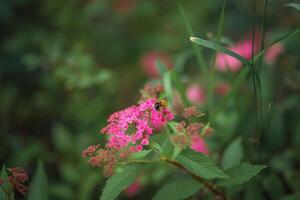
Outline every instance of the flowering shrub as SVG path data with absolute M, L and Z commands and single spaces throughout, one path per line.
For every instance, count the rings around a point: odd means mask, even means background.
M 158 98 L 160 96 L 164 96 L 164 89 L 155 85 L 148 85 L 141 92 L 143 100 L 148 94 L 150 98 L 141 101 L 138 105 L 134 105 L 110 115 L 107 121 L 107 125 L 99 132 L 107 137 L 107 143 L 102 148 L 99 144 L 90 146 L 82 152 L 82 156 L 94 167 L 103 167 L 105 176 L 110 176 L 102 194 L 101 199 L 115 199 L 121 191 L 125 190 L 125 194 L 129 196 L 134 195 L 138 192 L 139 184 L 134 182 L 145 165 L 157 162 L 166 162 L 186 172 L 186 176 L 191 176 L 197 180 L 218 197 L 225 199 L 224 194 L 207 180 L 214 178 L 224 179 L 228 181 L 234 181 L 237 177 L 231 176 L 219 168 L 210 158 L 206 156 L 209 152 L 209 148 L 204 138 L 211 137 L 213 130 L 208 124 L 204 124 L 198 120 L 205 115 L 194 106 L 185 108 L 183 112 L 175 116 L 166 101 Z M 257 173 L 265 167 L 261 166 L 252 166 L 248 164 L 250 170 L 256 171 L 253 175 Z M 160 140 L 155 139 L 155 136 L 165 136 Z M 118 172 L 118 169 L 124 172 Z M 152 154 L 151 157 L 146 156 Z M 114 194 L 110 193 L 114 190 Z

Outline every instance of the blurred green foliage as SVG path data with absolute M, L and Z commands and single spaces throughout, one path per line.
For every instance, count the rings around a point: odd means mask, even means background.
M 41 158 L 44 162 L 46 175 L 49 180 L 49 199 L 98 199 L 104 180 L 99 169 L 91 168 L 81 157 L 81 151 L 90 144 L 104 143 L 104 137 L 96 133 L 104 126 L 108 114 L 135 103 L 139 97 L 139 91 L 149 78 L 141 69 L 140 60 L 143 55 L 153 50 L 164 51 L 171 55 L 174 63 L 174 70 L 163 78 L 166 85 L 171 77 L 175 86 L 183 95 L 189 83 L 197 83 L 208 87 L 204 75 L 200 73 L 189 39 L 185 24 L 175 1 L 157 0 L 132 0 L 132 6 L 128 10 L 118 7 L 118 0 L 53 0 L 38 1 L 34 0 L 1 0 L 0 7 L 1 42 L 0 47 L 0 161 L 8 166 L 23 166 L 28 170 L 30 175 L 37 173 L 34 183 L 42 176 L 41 166 L 36 170 L 36 161 Z M 260 73 L 264 114 L 264 129 L 261 136 L 257 138 L 256 116 L 250 77 L 223 105 L 221 97 L 216 97 L 209 103 L 213 108 L 223 108 L 213 114 L 210 122 L 215 131 L 212 140 L 208 141 L 211 148 L 212 156 L 221 162 L 223 168 L 230 168 L 234 164 L 247 161 L 268 165 L 261 175 L 245 185 L 232 188 L 227 191 L 231 199 L 272 199 L 293 200 L 299 199 L 300 165 L 300 127 L 299 123 L 300 103 L 300 66 L 299 52 L 300 38 L 298 34 L 284 42 L 285 52 L 270 66 L 264 65 Z M 181 2 L 195 35 L 209 40 L 216 37 L 222 1 L 191 0 Z M 228 43 L 241 40 L 250 32 L 252 24 L 251 1 L 227 1 L 226 5 L 223 35 L 221 39 Z M 297 10 L 289 7 L 279 8 L 287 1 L 279 0 L 269 0 L 268 15 L 272 17 L 268 22 L 268 43 L 288 31 L 299 27 L 300 14 Z M 144 181 L 151 184 L 136 199 L 153 196 L 167 175 L 166 167 L 159 166 L 151 169 L 152 179 Z M 264 2 L 256 0 L 257 7 L 255 13 L 256 27 L 260 27 L 263 14 Z M 215 81 L 225 81 L 232 85 L 237 74 L 215 74 Z M 210 67 L 212 58 L 210 49 L 202 49 L 204 57 Z M 172 99 L 172 89 L 168 89 L 168 98 Z M 200 106 L 204 112 L 210 112 L 205 105 Z

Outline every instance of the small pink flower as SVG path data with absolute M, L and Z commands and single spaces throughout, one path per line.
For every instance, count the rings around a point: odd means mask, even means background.
M 240 61 L 233 57 L 223 53 L 218 53 L 216 59 L 216 67 L 218 71 L 229 71 L 236 72 L 240 70 L 242 66 L 242 64 Z M 252 37 L 249 37 L 244 40 L 236 44 L 229 48 L 232 51 L 238 54 L 248 60 L 250 60 L 252 56 Z M 255 37 L 254 46 L 254 51 L 253 49 L 254 56 L 259 50 L 260 38 L 258 33 L 256 33 Z
M 281 43 L 276 43 L 276 44 L 269 48 L 266 52 L 265 58 L 267 63 L 273 63 L 274 61 L 278 56 L 280 54 L 284 51 L 284 45 Z
M 186 95 L 189 101 L 194 104 L 200 104 L 204 102 L 206 97 L 206 94 L 204 90 L 201 86 L 196 84 L 193 84 L 189 86 L 186 91 Z
M 130 185 L 124 192 L 125 196 L 129 197 L 133 197 L 137 195 L 141 189 L 141 186 L 139 182 L 137 181 L 136 181 Z
M 207 144 L 206 144 L 204 140 L 201 136 L 197 135 L 193 135 L 195 136 L 192 136 L 191 141 L 191 146 L 189 147 L 195 151 L 200 152 L 204 154 L 208 154 L 209 153 Z
M 157 78 L 159 75 L 159 73 L 156 66 L 158 61 L 165 65 L 167 69 L 171 69 L 172 67 L 172 62 L 170 57 L 168 54 L 161 52 L 154 51 L 144 55 L 141 60 L 141 65 L 143 69 L 149 76 L 153 78 Z

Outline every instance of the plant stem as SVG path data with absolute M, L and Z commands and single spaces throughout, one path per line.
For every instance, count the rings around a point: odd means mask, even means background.
M 191 172 L 184 167 L 178 163 L 174 161 L 170 160 L 166 158 L 162 158 L 162 159 L 171 164 L 187 172 L 188 173 L 200 182 L 209 190 L 217 196 L 221 198 L 222 200 L 226 200 L 226 198 L 224 194 L 220 191 L 213 185 L 204 180 L 202 177 L 198 176 L 195 174 Z

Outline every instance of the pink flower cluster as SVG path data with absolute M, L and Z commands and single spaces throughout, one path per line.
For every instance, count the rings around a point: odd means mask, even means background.
M 134 152 L 141 151 L 144 145 L 148 145 L 150 135 L 152 135 L 154 129 L 160 128 L 170 120 L 174 118 L 173 114 L 169 109 L 165 107 L 161 109 L 157 110 L 153 107 L 157 99 L 148 99 L 139 105 L 135 105 L 120 111 L 114 113 L 109 117 L 108 121 L 108 125 L 101 130 L 101 133 L 109 135 L 110 137 L 106 147 L 110 149 L 114 149 L 119 150 L 131 144 L 135 145 L 130 147 L 130 151 Z
M 18 191 L 23 195 L 25 195 L 28 189 L 24 184 L 28 179 L 28 176 L 26 172 L 23 168 L 19 167 L 14 167 L 16 168 L 8 168 L 8 170 L 11 174 L 8 178 L 9 182 L 12 184 L 14 189 Z

